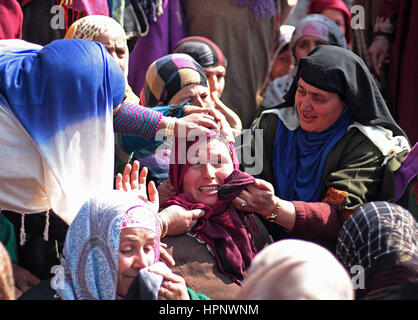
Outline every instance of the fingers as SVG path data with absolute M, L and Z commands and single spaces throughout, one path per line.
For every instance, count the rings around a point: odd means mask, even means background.
M 146 187 L 146 180 L 148 172 L 148 168 L 147 167 L 143 167 L 137 180 L 137 182 L 139 178 L 139 183 L 137 185 L 138 190 L 139 190 L 141 195 L 145 198 L 147 198 Z M 133 188 L 133 185 L 132 186 Z
M 132 167 L 131 164 L 128 163 L 125 167 L 122 174 L 122 186 L 125 191 L 127 191 L 131 190 L 130 179 L 130 175 Z
M 171 268 L 175 266 L 175 262 L 173 258 L 166 249 L 167 247 L 167 245 L 162 243 L 160 243 L 160 260 L 165 263 Z
M 130 173 L 130 178 L 131 188 L 133 189 L 137 189 L 139 188 L 138 179 L 138 175 L 140 166 L 139 161 L 135 160 L 133 163 L 131 172 Z M 144 171 L 143 169 L 141 172 L 142 175 L 142 171 Z
M 115 189 L 118 190 L 122 190 L 123 186 L 122 185 L 122 174 L 120 173 L 118 173 L 116 177 L 115 184 Z
M 170 300 L 183 300 L 188 298 L 187 288 L 185 284 L 185 280 L 181 277 L 171 272 L 163 275 L 164 279 L 163 280 L 160 288 L 159 293 L 160 298 Z
M 158 203 L 159 199 L 157 198 L 159 197 L 157 188 L 154 181 L 150 181 L 148 185 L 148 189 L 149 199 L 151 202 Z

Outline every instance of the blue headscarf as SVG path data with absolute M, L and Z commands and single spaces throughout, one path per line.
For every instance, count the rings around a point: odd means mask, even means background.
M 123 100 L 125 89 L 125 79 L 121 69 L 102 44 L 87 40 L 67 39 L 55 41 L 42 48 L 27 49 L 17 48 L 0 49 L 0 102 L 1 116 L 15 121 L 17 130 L 24 133 L 33 144 L 42 162 L 43 170 L 46 174 L 38 179 L 42 183 L 41 187 L 45 192 L 50 208 L 70 223 L 85 199 L 95 190 L 113 189 L 113 156 L 114 152 L 113 131 L 113 110 Z M 0 133 L 3 137 L 15 134 L 8 128 L 0 125 Z M 19 176 L 20 172 L 16 172 L 16 180 L 25 185 L 24 177 Z M 15 203 L 22 200 L 10 193 L 9 198 L 15 197 Z M 23 210 L 27 213 L 30 209 L 30 203 Z M 7 189 L 0 181 L 0 188 Z M 21 162 L 25 161 L 26 156 L 22 155 Z M 15 170 L 12 165 L 8 170 Z
M 155 219 L 155 223 L 159 225 L 156 214 L 151 210 L 147 204 L 138 198 L 136 194 L 117 190 L 113 190 L 100 196 L 90 199 L 84 203 L 69 229 L 67 233 L 63 253 L 64 258 L 60 262 L 66 276 L 59 282 L 60 277 L 56 277 L 57 282 L 52 282 L 58 287 L 57 291 L 62 300 L 114 300 L 118 298 L 117 289 L 119 262 L 118 263 L 120 240 L 120 236 L 124 218 L 128 212 L 137 220 Z M 159 232 L 156 232 L 157 241 L 159 250 Z
M 289 201 L 300 201 L 313 202 L 320 201 L 322 186 L 322 179 L 324 166 L 329 152 L 335 145 L 348 131 L 348 127 L 354 122 L 351 113 L 347 106 L 335 123 L 326 130 L 318 133 L 305 131 L 300 126 L 293 131 L 286 128 L 281 119 L 279 121 L 274 143 L 273 158 L 273 167 L 275 178 L 275 186 L 278 192 L 278 196 Z

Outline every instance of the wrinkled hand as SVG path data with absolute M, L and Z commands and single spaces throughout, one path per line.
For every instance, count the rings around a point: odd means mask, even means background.
M 389 63 L 389 40 L 386 39 L 382 37 L 374 40 L 371 45 L 367 51 L 367 52 L 370 57 L 372 64 L 372 66 L 377 75 L 380 75 L 383 62 L 384 63 Z
M 116 178 L 115 187 L 118 190 L 122 190 L 129 192 L 134 192 L 137 196 L 151 207 L 154 212 L 158 212 L 159 206 L 159 197 L 157 189 L 154 182 L 150 181 L 148 185 L 148 191 L 149 197 L 148 199 L 146 184 L 146 178 L 149 170 L 145 167 L 143 167 L 139 175 L 139 170 L 140 166 L 139 161 L 135 160 L 131 166 L 131 164 L 127 164 L 122 174 L 118 173 Z
M 40 280 L 29 272 L 29 271 L 17 265 L 13 264 L 12 269 L 13 267 L 13 273 L 16 290 L 15 291 L 18 296 L 19 295 L 23 293 L 40 282 Z
M 155 265 L 149 266 L 149 271 L 150 271 L 163 276 L 163 281 L 161 286 L 158 292 L 158 300 L 190 300 L 186 285 L 184 278 L 180 276 L 175 274 L 169 270 L 161 270 L 160 268 L 156 268 Z
M 157 188 L 159 195 L 159 201 L 160 207 L 164 202 L 165 200 L 171 196 L 175 195 L 175 189 L 173 185 L 171 184 L 169 179 L 167 179 L 157 187 Z
M 232 202 L 235 208 L 242 211 L 247 212 L 259 213 L 263 216 L 268 216 L 274 211 L 275 207 L 275 201 L 274 188 L 271 184 L 266 181 L 259 179 L 255 179 L 254 184 L 247 186 Z M 242 205 L 244 202 L 245 206 Z
M 162 215 L 166 215 L 168 222 L 168 231 L 167 235 L 173 236 L 185 233 L 190 231 L 194 226 L 197 222 L 197 220 L 205 214 L 204 210 L 197 209 L 188 211 L 184 208 L 180 206 L 175 205 L 171 205 L 160 212 L 160 216 Z
M 203 108 L 195 106 L 186 106 L 184 107 L 186 114 L 184 118 L 177 119 L 175 129 L 175 135 L 178 137 L 187 137 L 191 134 L 196 135 L 204 135 L 208 134 L 212 130 L 221 131 L 222 133 L 228 141 L 233 142 L 235 141 L 234 135 L 228 122 L 224 115 L 218 110 L 214 108 Z

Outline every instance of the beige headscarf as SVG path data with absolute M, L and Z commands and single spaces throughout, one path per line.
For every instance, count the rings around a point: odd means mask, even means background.
M 13 274 L 11 262 L 10 257 L 7 251 L 4 246 L 0 242 L 0 300 L 15 300 L 15 292 Z
M 126 34 L 124 29 L 117 21 L 110 17 L 101 15 L 91 15 L 82 18 L 74 22 L 70 27 L 66 33 L 64 37 L 66 39 L 70 38 L 75 39 L 85 39 L 90 40 L 94 42 L 96 37 L 111 30 L 117 32 L 126 39 Z M 140 104 L 139 98 L 134 93 L 129 85 L 127 80 L 128 70 L 125 70 L 126 82 L 126 89 L 125 96 L 128 101 L 135 104 Z
M 328 250 L 314 243 L 300 240 L 281 240 L 266 247 L 255 257 L 237 299 L 246 300 L 354 300 L 354 294 L 352 282 L 346 270 Z

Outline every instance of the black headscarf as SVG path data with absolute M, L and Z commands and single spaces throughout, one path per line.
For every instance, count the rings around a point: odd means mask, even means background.
M 311 51 L 308 56 L 300 60 L 298 68 L 298 72 L 287 94 L 284 96 L 285 102 L 279 105 L 278 109 L 295 105 L 295 96 L 298 86 L 298 80 L 301 78 L 309 84 L 325 91 L 336 93 L 345 101 L 354 118 L 358 123 L 369 126 L 381 126 L 392 131 L 394 136 L 402 135 L 407 138 L 406 134 L 397 124 L 394 120 L 373 78 L 366 65 L 360 57 L 348 50 L 340 47 L 329 45 L 321 45 Z

